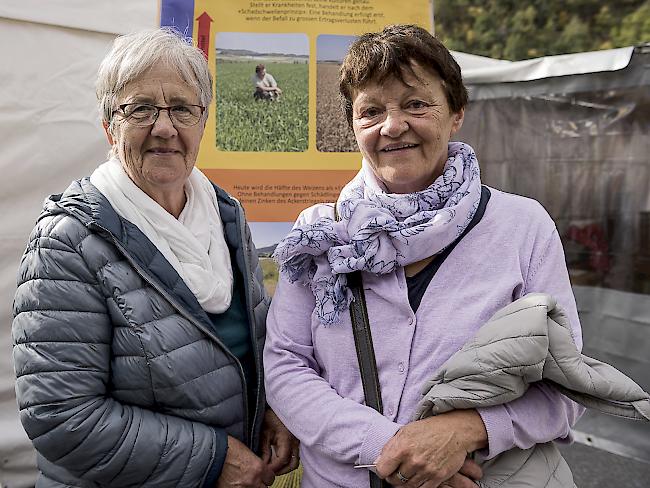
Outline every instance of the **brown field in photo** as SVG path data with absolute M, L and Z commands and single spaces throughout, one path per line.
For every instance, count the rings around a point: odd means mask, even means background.
M 348 125 L 340 105 L 338 86 L 338 78 L 339 64 L 331 62 L 318 62 L 317 67 L 317 118 L 316 122 L 317 128 L 317 150 L 323 152 L 354 152 L 359 151 L 352 131 Z

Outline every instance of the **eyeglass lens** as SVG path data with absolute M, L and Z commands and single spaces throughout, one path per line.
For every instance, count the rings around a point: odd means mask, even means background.
M 169 107 L 162 107 L 146 104 L 125 104 L 121 108 L 127 121 L 132 124 L 138 126 L 148 126 L 154 124 L 158 118 L 161 111 L 167 111 L 172 123 L 177 126 L 182 127 L 186 127 L 194 125 L 199 121 L 202 113 L 202 107 L 191 105 L 177 105 Z

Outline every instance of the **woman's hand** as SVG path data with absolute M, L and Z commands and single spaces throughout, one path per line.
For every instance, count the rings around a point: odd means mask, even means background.
M 262 459 L 273 470 L 276 475 L 281 475 L 289 472 L 297 468 L 299 464 L 299 442 L 289 431 L 282 422 L 272 410 L 267 408 L 264 419 L 261 437 L 261 445 Z
M 258 488 L 269 486 L 273 483 L 275 477 L 272 469 L 241 442 L 233 437 L 228 436 L 228 449 L 225 461 L 220 476 L 217 481 L 216 488 Z
M 487 434 L 483 423 L 476 410 L 457 410 L 408 424 L 401 428 L 393 438 L 387 442 L 375 463 L 377 474 L 394 486 L 434 488 L 447 485 L 456 488 L 475 487 L 474 479 L 478 479 L 483 475 L 477 464 L 467 458 L 467 454 L 487 445 Z

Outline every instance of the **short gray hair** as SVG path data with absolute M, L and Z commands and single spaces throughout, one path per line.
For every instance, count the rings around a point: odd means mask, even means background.
M 206 59 L 202 51 L 194 46 L 176 30 L 166 27 L 158 29 L 147 30 L 116 37 L 111 50 L 103 60 L 99 69 L 96 84 L 96 92 L 101 120 L 109 125 L 117 108 L 117 99 L 121 90 L 130 82 L 134 80 L 158 63 L 163 63 L 177 71 L 179 75 L 187 84 L 195 89 L 199 97 L 200 104 L 206 108 L 203 116 L 205 120 L 212 97 L 212 80 Z

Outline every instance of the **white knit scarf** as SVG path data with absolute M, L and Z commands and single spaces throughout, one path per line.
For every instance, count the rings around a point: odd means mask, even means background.
M 215 190 L 206 176 L 198 168 L 193 169 L 184 187 L 187 201 L 178 219 L 169 213 L 135 184 L 129 177 L 118 159 L 111 159 L 98 167 L 92 174 L 90 180 L 108 200 L 118 214 L 138 227 L 158 249 L 179 274 L 205 311 L 212 313 L 221 313 L 229 307 L 232 298 L 233 278 L 229 250 L 225 241 Z

